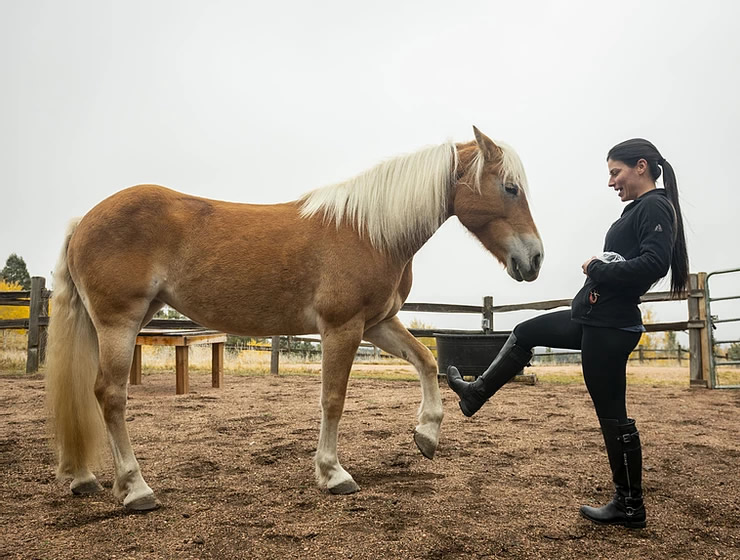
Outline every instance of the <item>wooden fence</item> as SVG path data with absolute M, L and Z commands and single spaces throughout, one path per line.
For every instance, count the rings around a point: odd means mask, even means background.
M 688 317 L 685 321 L 645 324 L 647 332 L 677 331 L 689 331 L 690 386 L 695 387 L 707 387 L 710 378 L 711 348 L 707 331 L 706 300 L 706 273 L 701 272 L 690 275 L 690 290 L 684 299 L 688 302 Z M 28 329 L 28 348 L 26 372 L 37 372 L 40 363 L 44 361 L 46 333 L 48 323 L 50 291 L 46 290 L 44 277 L 33 277 L 30 291 L 0 292 L 0 306 L 29 306 L 29 319 L 0 320 L 0 329 Z M 571 305 L 571 298 L 518 304 L 494 305 L 492 296 L 485 296 L 482 306 L 426 303 L 405 303 L 401 311 L 437 313 L 472 314 L 481 315 L 481 331 L 437 329 L 409 329 L 413 335 L 419 337 L 432 336 L 436 333 L 448 334 L 459 333 L 494 333 L 494 319 L 498 313 L 526 310 L 548 310 Z M 193 329 L 201 326 L 191 321 L 170 319 L 154 319 L 149 323 L 149 327 L 170 329 L 177 328 Z M 668 292 L 649 292 L 641 298 L 642 303 L 664 302 L 672 300 Z M 271 371 L 277 373 L 279 365 L 279 337 L 273 337 Z
M 39 365 L 45 361 L 46 336 L 49 314 L 49 300 L 52 294 L 45 286 L 45 277 L 31 277 L 31 289 L 24 291 L 0 292 L 0 306 L 20 306 L 29 307 L 29 319 L 22 319 L 0 320 L 0 329 L 26 329 L 28 333 L 26 373 L 33 373 L 38 371 Z

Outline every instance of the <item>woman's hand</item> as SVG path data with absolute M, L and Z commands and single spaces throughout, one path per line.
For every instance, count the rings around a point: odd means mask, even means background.
M 582 268 L 584 274 L 587 275 L 588 275 L 587 270 L 590 263 L 598 257 L 595 256 L 593 256 L 583 263 Z

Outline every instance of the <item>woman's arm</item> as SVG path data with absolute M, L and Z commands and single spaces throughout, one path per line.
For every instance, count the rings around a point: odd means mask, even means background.
M 619 285 L 651 285 L 667 274 L 670 267 L 672 250 L 674 241 L 674 225 L 675 215 L 669 201 L 662 199 L 646 200 L 635 210 L 640 212 L 636 218 L 636 233 L 639 240 L 639 256 L 625 261 L 606 263 L 594 258 L 584 263 L 585 273 L 597 283 Z

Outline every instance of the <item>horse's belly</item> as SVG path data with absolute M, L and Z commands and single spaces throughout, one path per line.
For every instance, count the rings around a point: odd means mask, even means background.
M 174 289 L 167 290 L 158 298 L 201 325 L 232 334 L 246 336 L 295 335 L 320 333 L 320 324 L 340 325 L 362 313 L 369 327 L 393 314 L 403 304 L 396 294 L 364 289 L 360 286 L 343 285 L 340 291 L 336 285 L 300 290 L 293 286 L 270 286 L 262 284 L 257 287 L 244 281 L 240 286 L 232 283 L 229 287 L 212 285 L 198 287 L 181 283 Z
M 161 298 L 167 303 L 194 321 L 206 327 L 237 335 L 248 336 L 295 335 L 317 333 L 318 329 L 314 314 L 304 306 L 297 306 L 281 302 L 279 297 L 261 297 L 253 295 L 236 298 L 215 297 L 210 301 L 201 301 L 195 305 L 191 302 L 180 302 L 176 296 Z

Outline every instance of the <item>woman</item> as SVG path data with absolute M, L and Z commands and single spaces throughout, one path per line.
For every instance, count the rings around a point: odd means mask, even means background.
M 584 379 L 599 419 L 616 490 L 613 500 L 602 508 L 580 507 L 581 514 L 594 522 L 640 528 L 647 526 L 641 485 L 642 459 L 639 435 L 633 419 L 628 418 L 626 408 L 626 364 L 644 329 L 638 304 L 642 295 L 671 269 L 671 293 L 678 298 L 687 289 L 688 261 L 675 173 L 653 144 L 643 139 L 631 139 L 614 146 L 608 153 L 609 186 L 615 190 L 623 202 L 631 201 L 606 234 L 603 255 L 589 259 L 581 266 L 588 279 L 573 300 L 571 309 L 546 314 L 518 325 L 486 372 L 471 383 L 464 382 L 455 366 L 449 366 L 447 373 L 448 385 L 460 396 L 460 407 L 466 416 L 471 416 L 500 388 L 529 363 L 534 345 L 581 350 Z M 655 183 L 662 173 L 665 189 L 658 189 Z

